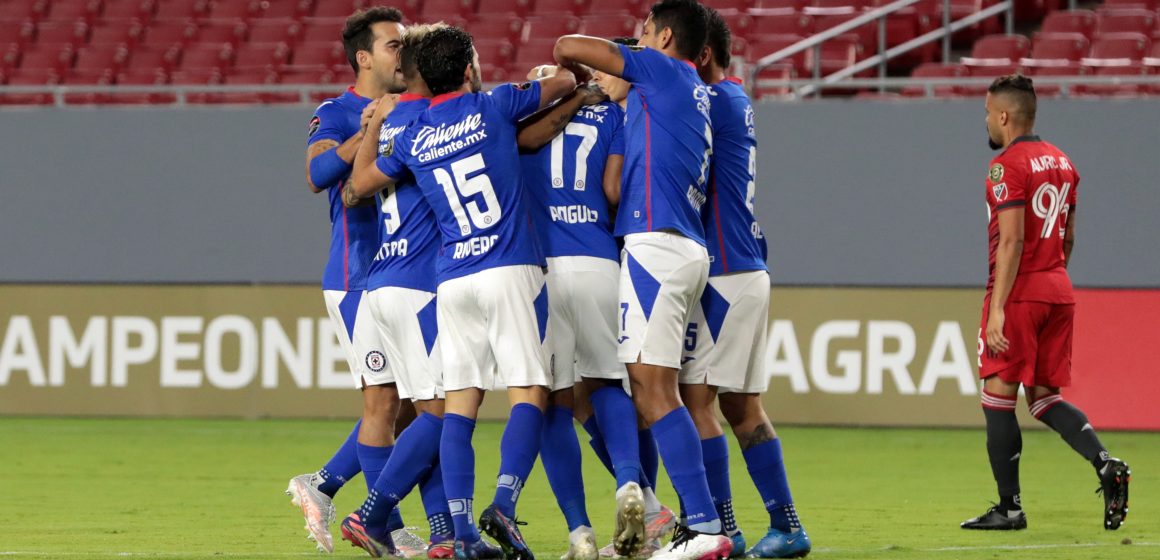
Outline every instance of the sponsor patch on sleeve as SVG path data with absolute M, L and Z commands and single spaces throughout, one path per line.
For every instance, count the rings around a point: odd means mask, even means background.
M 1003 179 L 1005 170 L 1002 164 L 996 163 L 992 165 L 989 171 L 989 177 L 992 182 L 998 182 Z
M 393 154 L 395 138 L 393 136 L 380 146 L 379 154 L 383 157 L 389 157 Z
M 321 123 L 320 117 L 316 115 L 310 120 L 308 127 L 308 136 L 312 136 L 319 130 Z

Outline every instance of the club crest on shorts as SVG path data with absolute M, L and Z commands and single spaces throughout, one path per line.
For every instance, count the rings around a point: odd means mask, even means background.
M 312 136 L 319 130 L 321 122 L 320 117 L 316 115 L 310 121 L 308 127 L 308 136 Z
M 992 165 L 989 171 L 989 177 L 992 182 L 997 182 L 1003 179 L 1005 170 L 1002 164 L 996 163 Z
M 367 354 L 365 361 L 367 368 L 376 373 L 382 372 L 386 366 L 386 359 L 383 353 L 376 351 L 372 351 Z
M 1000 183 L 992 187 L 994 197 L 997 202 L 1001 202 L 1007 199 L 1008 195 L 1008 191 L 1007 187 L 1005 183 Z

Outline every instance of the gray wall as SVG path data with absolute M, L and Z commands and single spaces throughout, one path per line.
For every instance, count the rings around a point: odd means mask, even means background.
M 309 108 L 116 109 L 0 110 L 4 144 L 0 157 L 0 282 L 317 282 L 325 257 L 329 232 L 326 196 L 310 194 L 304 183 L 303 158 Z M 991 152 L 985 146 L 982 101 L 971 100 L 911 103 L 835 102 L 760 105 L 757 116 L 760 137 L 758 212 L 768 236 L 775 284 L 967 286 L 981 284 L 986 270 L 984 178 Z M 1072 277 L 1079 286 L 1160 286 L 1160 180 L 1160 103 L 1153 101 L 1043 101 L 1038 132 L 1070 154 L 1082 176 L 1077 214 L 1079 232 Z

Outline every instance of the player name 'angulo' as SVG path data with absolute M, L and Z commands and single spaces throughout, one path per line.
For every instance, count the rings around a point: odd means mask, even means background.
M 553 206 L 549 208 L 552 221 L 574 224 L 596 223 L 599 219 L 599 215 L 598 211 L 583 205 L 569 205 L 565 206 Z
M 411 155 L 417 157 L 420 162 L 427 162 L 462 149 L 486 138 L 485 130 L 479 130 L 481 126 L 485 126 L 479 113 L 475 113 L 454 124 L 441 124 L 437 127 L 425 126 L 416 134 L 411 150 Z

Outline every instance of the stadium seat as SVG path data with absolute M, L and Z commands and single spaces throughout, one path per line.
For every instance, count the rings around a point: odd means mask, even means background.
M 912 78 L 964 78 L 969 76 L 969 71 L 964 65 L 953 63 L 946 63 L 931 62 L 920 64 L 911 74 Z M 957 86 L 942 86 L 932 86 L 932 96 L 943 98 L 956 97 L 962 94 L 961 88 Z M 908 97 L 923 97 L 927 95 L 925 86 L 906 86 L 901 91 L 902 95 Z
M 821 72 L 823 76 L 831 74 L 850 66 L 864 57 L 864 51 L 861 44 L 861 38 L 854 34 L 844 34 L 822 43 L 820 51 L 820 62 Z M 856 93 L 851 90 L 844 90 L 851 94 Z M 856 77 L 864 77 L 863 74 Z
M 1019 72 L 1021 68 L 1016 64 L 1008 64 L 1006 65 L 992 65 L 968 67 L 972 78 L 995 78 L 1008 75 Z M 987 94 L 988 85 L 973 85 L 961 87 L 961 91 L 964 95 L 973 96 L 983 96 Z
M 62 78 L 61 83 L 68 86 L 104 86 L 111 85 L 114 80 L 114 74 L 110 71 L 103 72 L 72 72 Z M 104 104 L 109 94 L 92 92 L 65 92 L 64 97 L 65 103 L 69 105 L 83 105 Z
M 786 63 L 776 63 L 763 68 L 757 75 L 757 83 L 754 87 L 755 97 L 759 99 L 767 97 L 776 97 L 788 95 L 792 91 L 784 82 L 795 79 L 796 74 L 793 65 Z
M 794 13 L 802 11 L 807 4 L 809 0 L 754 0 L 751 13 L 762 15 Z
M 233 71 L 247 73 L 275 71 L 281 68 L 289 60 L 290 50 L 286 43 L 250 43 L 238 46 L 234 59 Z
M 652 4 L 641 0 L 591 0 L 588 9 L 588 14 L 597 14 L 627 12 L 642 19 L 647 13 Z
M 424 0 L 420 13 L 421 17 L 424 21 L 437 21 L 445 18 L 449 16 L 457 16 L 463 18 L 472 18 L 474 11 L 473 0 Z
M 586 0 L 538 0 L 534 2 L 536 15 L 554 15 L 559 14 L 582 15 L 587 11 L 588 3 Z
M 105 20 L 116 20 L 147 19 L 152 17 L 156 7 L 156 3 L 152 0 L 106 0 L 101 15 Z
M 46 21 L 39 24 L 36 31 L 36 44 L 47 46 L 53 45 L 58 46 L 70 45 L 74 47 L 86 42 L 88 35 L 88 25 L 80 21 L 72 22 L 56 22 Z
M 51 4 L 51 8 L 47 14 L 52 20 L 61 22 L 78 21 L 91 22 L 102 9 L 102 4 L 101 0 L 54 0 Z
M 741 37 L 733 37 L 731 43 L 731 55 L 734 61 L 740 60 L 748 63 L 749 49 L 749 44 L 747 40 Z
M 1158 41 L 1153 43 L 1151 50 L 1148 55 L 1143 59 L 1143 63 L 1153 69 L 1152 73 L 1160 75 L 1160 41 Z
M 1002 65 L 1015 63 L 1027 56 L 1030 50 L 1030 41 L 1024 35 L 989 35 L 978 40 L 973 45 L 970 57 L 963 57 L 961 62 L 968 67 L 993 65 Z
M 300 69 L 304 67 L 314 68 L 321 67 L 329 68 L 335 64 L 345 63 L 345 52 L 341 42 L 333 41 L 304 42 L 295 47 L 291 60 L 291 64 Z
M 1134 97 L 1146 93 L 1145 85 L 1141 84 L 1081 84 L 1075 87 L 1076 96 L 1121 97 Z M 1092 75 L 1101 77 L 1122 76 L 1144 76 L 1148 74 L 1148 67 L 1139 63 L 1128 64 L 1128 65 L 1096 67 Z
M 4 18 L 14 20 L 29 20 L 35 23 L 45 16 L 51 3 L 47 0 L 24 0 L 4 4 Z
M 812 17 L 798 13 L 767 14 L 754 14 L 752 29 L 748 35 L 750 39 L 773 35 L 796 35 L 809 36 L 813 31 L 814 25 Z
M 503 40 L 515 43 L 520 41 L 524 27 L 523 20 L 515 17 L 510 14 L 481 14 L 475 21 L 471 23 L 469 29 L 474 39 L 481 40 Z
M 336 79 L 335 73 L 331 69 L 319 70 L 306 70 L 284 69 L 279 75 L 279 82 L 283 84 L 294 84 L 303 85 L 329 83 L 335 83 Z
M 480 64 L 486 63 L 498 66 L 504 66 L 510 62 L 515 54 L 515 49 L 512 43 L 505 39 L 482 39 L 475 41 L 475 45 L 479 58 Z
M 262 20 L 273 19 L 292 19 L 296 20 L 302 18 L 313 8 L 313 4 L 312 0 L 276 0 L 270 1 L 260 2 L 259 11 L 254 15 Z
M 638 37 L 638 19 L 626 13 L 615 13 L 613 14 L 590 14 L 582 17 L 582 33 L 593 36 L 610 38 L 621 37 Z
M 34 70 L 50 71 L 60 75 L 64 74 L 65 70 L 71 67 L 75 53 L 74 49 L 70 46 L 52 45 L 34 45 L 21 51 L 19 67 L 23 73 Z
M 1104 0 L 1103 5 L 1104 8 L 1138 8 L 1150 10 L 1155 10 L 1160 9 L 1160 3 L 1156 0 Z
M 212 3 L 206 15 L 210 18 L 228 20 L 244 20 L 252 17 L 261 10 L 261 2 L 254 0 L 218 0 Z
M 177 63 L 181 51 L 179 47 L 173 46 L 152 46 L 142 45 L 135 48 L 130 52 L 127 67 L 136 71 L 155 71 L 160 70 L 164 72 L 170 71 Z
M 967 28 L 955 34 L 952 39 L 956 42 L 963 41 L 971 41 L 980 36 L 998 33 L 1001 29 L 999 16 L 996 16 Z M 979 12 L 997 3 L 997 0 L 950 0 L 951 20 L 957 20 Z
M 146 28 L 142 40 L 142 45 L 155 46 L 167 46 L 176 44 L 185 45 L 196 36 L 197 26 L 191 21 L 183 20 L 171 21 L 154 21 Z
M 320 20 L 312 18 L 304 21 L 298 39 L 304 42 L 341 41 L 341 31 L 345 20 Z
M 218 85 L 223 83 L 223 75 L 216 69 L 194 69 L 174 72 L 170 77 L 171 84 L 177 86 L 193 86 Z M 221 98 L 222 93 L 194 92 L 186 92 L 185 101 L 190 104 L 203 104 L 214 103 Z
M 207 99 L 207 103 L 228 104 L 259 104 L 295 103 L 299 101 L 300 97 L 297 93 L 289 92 L 282 93 L 266 92 L 227 92 L 220 95 Z M 226 85 L 265 85 L 276 84 L 278 80 L 278 75 L 272 71 L 267 73 L 251 73 L 226 76 L 222 82 Z
M 878 41 L 877 36 L 878 21 L 854 28 L 845 33 L 856 37 L 860 46 L 865 53 L 876 53 L 878 49 Z M 854 13 L 814 16 L 814 33 L 820 33 L 859 17 L 862 14 Z
M 1156 12 L 1151 10 L 1135 9 L 1128 9 L 1124 10 L 1110 10 L 1097 12 L 1096 37 L 1113 33 L 1137 33 L 1148 35 L 1152 32 L 1156 18 Z
M 523 76 L 533 67 L 544 64 L 550 64 L 554 63 L 553 51 L 557 37 L 551 38 L 536 38 L 530 39 L 518 48 L 515 58 L 511 64 L 507 66 L 508 70 L 515 75 Z
M 5 45 L 14 44 L 24 45 L 32 41 L 35 35 L 35 27 L 30 20 L 0 20 L 0 43 Z
M 60 80 L 59 74 L 49 71 L 21 71 L 7 77 L 7 85 L 14 86 L 41 86 L 58 84 Z M 53 95 L 49 93 L 8 93 L 0 95 L 0 105 L 50 105 L 54 103 Z
M 1150 45 L 1150 41 L 1145 35 L 1134 33 L 1126 33 L 1122 34 L 1109 34 L 1100 36 L 1093 42 L 1089 55 L 1081 60 L 1084 65 L 1093 67 L 1126 66 L 1141 62 Z
M 131 48 L 136 45 L 143 33 L 144 27 L 135 20 L 104 20 L 96 23 L 89 33 L 89 45 L 115 45 L 124 44 Z
M 1025 68 L 1025 73 L 1033 78 L 1042 77 L 1064 77 L 1083 76 L 1087 74 L 1087 68 L 1075 63 L 1059 66 L 1033 66 Z M 1062 91 L 1062 86 L 1057 84 L 1047 84 L 1042 82 L 1042 80 L 1035 80 L 1034 86 L 1037 96 L 1042 97 L 1058 97 Z M 1074 85 L 1068 87 L 1069 93 L 1074 93 Z
M 719 12 L 724 13 L 740 13 L 747 12 L 751 5 L 751 0 L 702 0 L 702 3 L 706 6 L 713 8 Z
M 1029 55 L 1021 60 L 1021 65 L 1027 67 L 1065 66 L 1077 63 L 1082 57 L 1086 55 L 1090 46 L 1089 41 L 1080 33 L 1041 33 L 1034 38 L 1032 50 Z
M 317 0 L 313 7 L 313 11 L 307 11 L 302 15 L 320 18 L 345 18 L 352 14 L 356 9 L 362 7 L 362 2 L 357 2 L 353 0 Z
M 247 25 L 240 20 L 236 20 L 224 21 L 206 22 L 199 26 L 195 34 L 194 39 L 199 42 L 218 43 L 228 43 L 233 46 L 235 46 L 246 39 Z
M 723 13 L 722 16 L 726 23 L 733 37 L 748 37 L 754 25 L 754 18 L 747 12 L 737 12 L 735 13 Z
M 196 43 L 184 49 L 178 67 L 182 71 L 199 71 L 209 69 L 221 72 L 232 64 L 233 54 L 233 48 L 227 43 Z
M 301 25 L 292 19 L 282 18 L 264 19 L 253 21 L 249 29 L 248 36 L 248 42 L 264 43 L 289 42 L 297 41 L 301 33 Z
M 518 81 L 523 78 L 526 74 L 518 76 L 511 74 L 505 67 L 481 62 L 480 69 L 482 82 L 486 84 L 497 84 L 507 82 L 513 82 Z
M 863 0 L 812 0 L 809 4 L 802 9 L 802 12 L 811 15 L 843 15 L 856 13 L 862 11 L 869 3 Z
M 534 16 L 527 19 L 523 33 L 524 42 L 535 39 L 551 39 L 554 43 L 560 36 L 577 33 L 581 30 L 581 20 L 573 16 Z
M 101 45 L 81 48 L 77 53 L 74 68 L 78 71 L 108 71 L 111 75 L 116 73 L 128 59 L 128 49 L 121 45 Z
M 805 37 L 798 35 L 769 35 L 751 41 L 747 59 L 752 62 L 756 62 L 767 56 L 801 41 Z M 788 63 L 799 77 L 807 77 L 812 76 L 812 67 L 813 52 L 808 50 L 797 54 L 778 62 Z
M 1041 28 L 1041 33 L 1080 33 L 1090 40 L 1095 33 L 1096 21 L 1095 12 L 1088 10 L 1070 10 L 1052 12 L 1046 16 Z
M 127 70 L 116 74 L 116 81 L 117 85 L 138 86 L 164 85 L 168 83 L 168 76 L 165 72 L 157 70 Z M 103 102 L 110 104 L 157 104 L 172 103 L 176 97 L 172 94 L 125 92 L 119 92 L 108 95 Z
M 168 1 L 159 2 L 154 13 L 154 17 L 159 20 L 185 20 L 193 18 L 199 18 L 206 14 L 209 4 L 208 0 L 170 0 Z
M 528 15 L 532 7 L 532 0 L 478 0 L 478 5 L 475 12 L 481 15 L 513 14 L 517 17 L 524 17 Z

